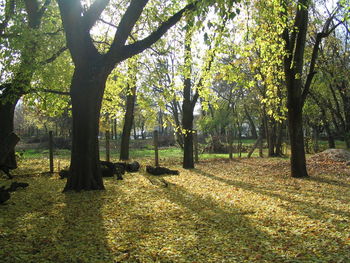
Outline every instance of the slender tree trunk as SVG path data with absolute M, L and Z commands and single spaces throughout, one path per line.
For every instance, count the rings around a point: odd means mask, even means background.
M 133 125 L 133 134 L 134 140 L 137 140 L 137 132 L 136 127 L 134 122 Z
M 64 191 L 68 191 L 73 190 L 77 191 L 84 190 L 100 190 L 104 189 L 100 166 L 98 134 L 99 134 L 99 123 L 101 103 L 107 77 L 106 72 L 96 72 L 99 68 L 88 65 L 81 68 L 76 67 L 73 77 L 71 87 L 72 111 L 73 118 L 72 145 L 70 172 Z
M 249 112 L 246 106 L 244 108 L 246 116 L 249 122 L 251 132 L 252 136 L 253 139 L 257 139 L 258 138 L 258 134 L 257 133 L 255 124 L 253 120 L 253 119 L 249 113 Z
M 113 122 L 113 129 L 114 137 L 113 137 L 116 141 L 118 137 L 117 134 L 117 119 L 114 119 Z
M 318 126 L 314 126 L 313 128 L 312 126 L 312 130 L 313 146 L 313 150 L 315 153 L 319 152 L 319 128 Z
M 342 99 L 343 103 L 344 113 L 345 119 L 344 117 L 345 123 L 345 132 L 344 136 L 347 149 L 348 148 L 350 148 L 350 91 L 347 89 L 350 87 L 346 87 L 345 82 L 346 81 L 344 81 L 339 89 Z
M 268 156 L 270 157 L 274 157 L 276 156 L 275 152 L 276 134 L 276 125 L 275 121 L 269 118 L 268 122 L 267 120 L 268 130 L 267 134 L 268 148 Z
M 277 123 L 277 135 L 275 149 L 275 155 L 279 157 L 283 156 L 283 145 L 282 147 L 283 141 L 283 137 L 284 123 Z
M 184 108 L 183 114 L 184 112 L 182 124 L 184 131 L 186 131 L 184 135 L 184 149 L 183 164 L 183 168 L 188 169 L 194 168 L 193 147 L 193 132 L 192 134 L 193 128 L 193 112 L 191 107 L 188 107 L 184 105 L 183 110 Z
M 126 109 L 126 113 L 125 111 L 123 130 L 121 138 L 120 159 L 121 160 L 128 160 L 129 158 L 129 151 L 130 137 L 133 123 L 134 119 L 134 110 L 136 98 L 136 86 L 131 87 L 131 94 L 127 94 Z
M 265 129 L 264 122 L 262 119 L 261 124 L 259 128 L 259 136 L 260 140 L 258 145 L 259 149 L 259 157 L 263 158 L 264 157 L 263 154 L 263 142 L 265 133 Z
M 328 147 L 332 149 L 332 148 L 336 148 L 334 137 L 328 121 L 326 121 L 325 124 L 325 129 L 327 134 L 328 142 Z
M 184 148 L 183 135 L 181 131 L 181 125 L 179 117 L 179 112 L 178 105 L 176 100 L 173 100 L 172 103 L 173 115 L 176 127 L 175 128 L 175 135 L 176 141 L 182 150 Z

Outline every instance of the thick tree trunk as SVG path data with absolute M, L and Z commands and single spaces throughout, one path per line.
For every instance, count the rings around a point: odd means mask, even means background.
M 19 99 L 19 98 L 14 99 L 3 104 L 2 101 L 3 101 L 8 98 L 6 98 L 2 97 L 0 103 L 0 140 L 5 139 L 10 133 L 14 132 L 14 114 L 16 105 Z M 3 164 L 5 164 L 10 167 L 13 168 L 17 168 L 17 164 L 15 156 L 15 152 L 16 151 L 12 150 L 7 154 L 7 157 Z M 1 144 L 0 145 L 0 152 L 2 147 L 5 145 Z
M 71 87 L 72 111 L 73 118 L 72 145 L 70 172 L 64 191 L 99 190 L 105 189 L 104 188 L 100 167 L 99 146 L 98 138 L 99 130 L 100 109 L 107 76 L 106 72 L 101 72 L 99 67 L 89 65 L 81 68 L 76 67 L 73 77 Z
M 130 137 L 133 123 L 134 119 L 134 110 L 136 98 L 136 87 L 134 86 L 131 90 L 131 94 L 127 94 L 126 109 L 126 113 L 125 111 L 123 130 L 121 138 L 120 159 L 121 160 L 129 160 L 129 151 Z

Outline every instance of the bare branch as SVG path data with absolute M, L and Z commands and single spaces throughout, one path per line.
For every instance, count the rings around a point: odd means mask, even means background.
M 38 89 L 34 91 L 37 92 L 41 92 L 55 94 L 61 95 L 70 96 L 70 92 L 59 91 L 55 90 L 47 89 Z
M 62 53 L 68 49 L 67 47 L 63 47 L 59 50 L 49 58 L 39 63 L 39 64 L 43 65 L 48 64 L 52 62 L 58 58 Z
M 99 18 L 98 20 L 105 24 L 106 24 L 112 27 L 117 29 L 118 27 L 114 24 L 110 22 L 103 20 L 105 19 Z

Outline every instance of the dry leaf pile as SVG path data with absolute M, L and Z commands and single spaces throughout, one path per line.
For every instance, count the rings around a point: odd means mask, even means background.
M 62 194 L 64 181 L 55 176 L 20 176 L 15 179 L 31 184 L 27 189 L 16 191 L 6 205 L 0 206 L 0 262 L 222 262 L 328 262 L 341 263 L 350 262 L 350 168 L 338 163 L 309 161 L 309 169 L 311 177 L 307 179 L 290 179 L 288 161 L 281 159 L 258 159 L 252 158 L 233 161 L 219 160 L 203 161 L 190 171 L 180 169 L 180 176 L 166 176 L 158 179 L 143 172 L 126 175 L 124 181 L 117 181 L 112 178 L 105 179 L 106 191 L 100 191 Z M 27 164 L 27 172 L 45 170 L 39 160 L 33 160 Z M 151 183 L 160 179 L 164 184 Z M 180 168 L 172 165 L 173 170 Z

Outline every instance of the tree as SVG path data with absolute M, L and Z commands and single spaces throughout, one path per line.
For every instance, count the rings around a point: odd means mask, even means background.
M 336 9 L 326 21 L 321 32 L 317 33 L 313 47 L 311 58 L 309 62 L 309 71 L 305 75 L 304 56 L 309 20 L 309 13 L 310 1 L 306 0 L 299 0 L 296 8 L 294 21 L 292 31 L 286 25 L 282 35 L 285 45 L 286 54 L 284 58 L 284 70 L 286 82 L 287 92 L 288 124 L 291 148 L 291 177 L 307 177 L 308 175 L 306 168 L 302 114 L 302 110 L 311 85 L 313 78 L 316 73 L 315 68 L 318 56 L 319 49 L 322 39 L 328 36 L 339 24 L 331 26 L 333 20 L 335 15 L 338 10 Z M 282 10 L 287 10 L 288 6 L 284 0 Z M 303 84 L 303 76 L 305 76 L 305 81 Z
M 136 75 L 137 67 L 137 61 L 128 62 L 128 66 L 129 66 L 128 70 L 129 80 L 127 84 L 126 91 L 126 98 L 125 113 L 124 118 L 123 129 L 121 137 L 120 154 L 120 160 L 129 160 L 129 149 L 130 137 L 132 128 L 134 121 L 134 112 L 136 100 L 137 84 L 137 79 Z
M 66 35 L 67 42 L 75 67 L 70 89 L 72 103 L 73 125 L 73 137 L 70 170 L 70 176 L 67 181 L 64 191 L 73 190 L 91 190 L 104 189 L 100 169 L 99 158 L 98 135 L 101 104 L 107 78 L 117 64 L 145 50 L 158 40 L 174 25 L 178 22 L 186 11 L 193 10 L 196 6 L 193 2 L 186 6 L 160 25 L 155 31 L 143 39 L 127 45 L 127 40 L 149 1 L 145 0 L 131 0 L 120 20 L 112 42 L 106 53 L 100 53 L 93 43 L 90 31 L 109 3 L 109 0 L 96 0 L 85 12 L 80 0 L 58 0 L 61 15 Z
M 61 42 L 62 36 L 57 28 L 61 25 L 55 22 L 55 9 L 50 0 L 41 1 L 37 0 L 30 0 L 20 1 L 6 0 L 3 19 L 0 24 L 0 44 L 4 54 L 1 58 L 3 65 L 1 70 L 6 73 L 1 76 L 0 93 L 0 138 L 4 138 L 14 130 L 14 111 L 17 103 L 22 96 L 31 91 L 31 83 L 34 73 L 41 67 L 55 60 L 65 49 Z M 15 162 L 14 152 L 12 151 L 9 157 Z M 46 57 L 49 52 L 52 54 L 49 58 Z M 50 22 L 47 13 L 50 13 Z

